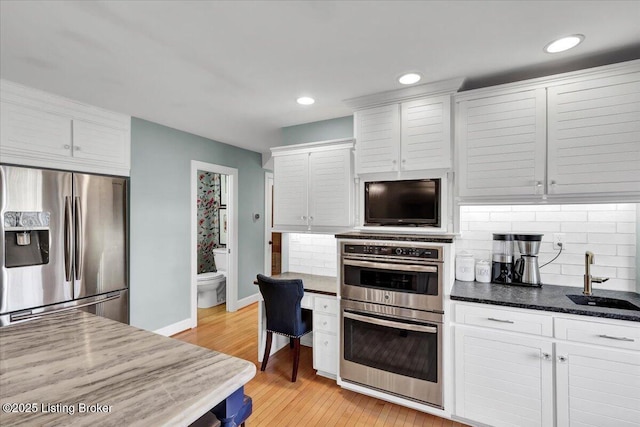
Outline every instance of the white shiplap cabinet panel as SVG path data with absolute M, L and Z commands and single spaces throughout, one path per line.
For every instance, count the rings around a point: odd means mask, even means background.
M 635 352 L 607 348 L 564 343 L 556 343 L 557 426 L 604 426 L 631 427 L 640 425 L 640 354 Z
M 291 225 L 306 226 L 308 213 L 308 190 L 309 168 L 309 153 L 303 153 L 299 154 L 291 154 L 274 157 L 274 227 Z
M 79 159 L 106 166 L 115 164 L 126 165 L 130 165 L 129 133 L 127 130 L 114 128 L 80 120 L 73 120 L 73 157 Z
M 398 161 L 400 154 L 400 108 L 399 103 L 358 111 L 354 115 L 356 142 L 356 174 L 398 171 Z
M 131 118 L 125 115 L 105 110 L 4 80 L 0 78 L 0 154 L 3 162 L 24 165 L 93 173 L 128 176 L 130 172 L 130 140 Z
M 309 225 L 314 226 L 349 226 L 350 222 L 351 176 L 351 149 L 346 149 L 321 151 L 311 153 L 309 159 Z
M 548 91 L 548 187 L 549 194 L 569 194 L 627 192 L 640 192 L 640 71 L 550 87 Z
M 540 195 L 544 194 L 546 139 L 546 98 L 544 89 L 532 89 L 511 93 L 501 94 L 460 101 L 458 110 L 459 176 L 459 196 L 465 198 L 496 196 L 525 196 Z
M 554 425 L 553 379 L 553 345 L 551 341 L 516 335 L 508 333 L 455 326 L 455 414 L 464 418 L 492 426 L 515 426 L 526 427 Z
M 401 104 L 401 158 L 400 169 L 405 170 L 417 170 L 445 168 L 451 168 L 451 122 L 450 118 L 451 110 L 451 96 L 443 96 L 406 102 Z
M 284 232 L 312 231 L 317 232 L 332 232 L 353 226 L 353 170 L 352 161 L 353 139 L 318 142 L 273 148 L 274 168 L 274 230 Z
M 3 101 L 0 105 L 0 118 L 1 122 L 0 129 L 0 144 L 3 156 L 13 155 L 18 156 L 23 155 L 27 157 L 40 157 L 44 155 L 58 160 L 70 157 L 72 141 L 71 132 L 71 119 L 67 117 Z

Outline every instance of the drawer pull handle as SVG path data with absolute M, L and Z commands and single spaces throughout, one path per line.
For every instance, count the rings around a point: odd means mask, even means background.
M 323 308 L 326 309 L 328 308 L 328 305 L 324 304 L 326 305 L 323 305 Z
M 600 334 L 602 335 L 598 335 L 598 337 L 603 338 L 621 341 L 630 342 L 635 342 L 635 340 L 630 338 L 624 337 L 620 337 L 612 336 L 604 334 Z
M 488 320 L 503 323 L 514 324 L 514 321 L 500 319 L 489 317 Z
M 563 363 L 567 361 L 567 357 L 565 356 L 560 356 L 559 355 L 558 360 Z
M 324 344 L 326 346 L 328 346 L 329 342 L 328 344 L 328 341 L 325 341 Z
M 327 321 L 323 321 L 322 325 L 323 323 L 323 326 L 325 326 L 327 325 Z
M 542 353 L 542 358 L 545 360 L 549 360 L 551 359 L 551 355 L 548 353 Z

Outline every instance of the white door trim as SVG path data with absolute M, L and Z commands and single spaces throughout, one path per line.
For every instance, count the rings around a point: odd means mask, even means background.
M 238 214 L 237 210 L 238 200 L 238 170 L 224 166 L 192 160 L 191 165 L 191 201 L 190 205 L 191 219 L 191 299 L 191 327 L 197 327 L 197 206 L 197 194 L 198 170 L 227 175 L 228 194 L 227 213 L 229 218 L 227 239 L 228 261 L 226 284 L 226 311 L 237 311 L 237 296 L 238 234 Z
M 265 172 L 265 186 L 264 190 L 265 198 L 265 240 L 264 238 L 265 246 L 264 269 L 264 275 L 271 276 L 272 257 L 271 246 L 268 242 L 271 240 L 272 226 L 271 228 L 272 220 L 272 204 L 273 204 L 271 188 L 274 176 L 272 172 Z

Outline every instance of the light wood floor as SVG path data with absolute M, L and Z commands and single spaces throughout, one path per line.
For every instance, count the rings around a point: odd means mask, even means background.
M 247 420 L 246 426 L 403 426 L 460 427 L 462 424 L 430 415 L 340 388 L 335 381 L 316 375 L 312 367 L 312 349 L 302 345 L 297 383 L 290 383 L 292 365 L 291 352 L 287 347 L 270 357 L 266 371 L 260 373 L 257 357 L 257 302 L 234 313 L 226 313 L 224 305 L 206 309 L 198 309 L 198 328 L 177 334 L 174 338 L 251 361 L 256 365 L 257 374 L 245 387 L 245 393 L 253 398 L 253 415 Z

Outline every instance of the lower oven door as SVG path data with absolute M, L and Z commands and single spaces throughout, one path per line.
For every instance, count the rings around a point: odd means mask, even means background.
M 440 408 L 443 404 L 442 387 L 442 330 L 441 315 L 433 313 L 424 313 L 425 316 L 440 320 L 439 322 L 411 317 L 397 316 L 417 314 L 413 310 L 342 300 L 341 321 L 341 347 L 340 376 L 343 381 L 356 383 L 415 400 Z

